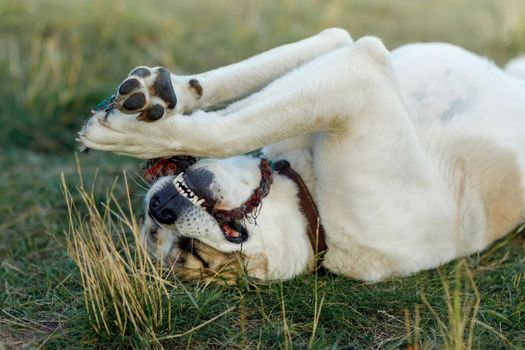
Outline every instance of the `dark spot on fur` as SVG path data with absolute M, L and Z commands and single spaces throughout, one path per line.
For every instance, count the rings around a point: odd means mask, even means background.
M 203 95 L 203 89 L 198 80 L 196 79 L 191 79 L 189 82 L 190 87 L 193 89 L 199 98 Z
M 123 105 L 124 108 L 130 111 L 138 110 L 139 109 L 144 107 L 146 103 L 146 99 L 144 94 L 142 93 L 136 93 L 127 98 Z
M 163 68 L 159 68 L 157 77 L 153 85 L 153 87 L 156 93 L 162 100 L 166 102 L 169 109 L 173 109 L 176 105 L 177 101 L 176 95 L 172 83 L 170 73 L 167 69 Z
M 190 238 L 185 237 L 181 237 L 181 238 L 178 242 L 178 247 L 182 250 L 188 252 L 192 249 L 193 249 L 193 246 Z
M 442 121 L 448 121 L 452 119 L 458 114 L 460 114 L 466 111 L 469 107 L 469 101 L 466 100 L 461 98 L 457 98 L 456 100 L 450 101 L 448 105 L 446 110 L 442 112 L 441 117 Z
M 140 82 L 136 79 L 134 78 L 130 78 L 132 79 L 125 80 L 120 86 L 118 92 L 122 95 L 126 95 L 130 93 L 134 90 L 140 88 L 141 86 Z
M 135 75 L 143 78 L 147 77 L 151 75 L 151 71 L 149 69 L 142 67 L 140 67 L 135 69 L 128 75 Z

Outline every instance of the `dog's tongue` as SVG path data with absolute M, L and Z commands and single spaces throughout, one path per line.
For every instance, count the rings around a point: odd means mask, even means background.
M 235 230 L 231 228 L 228 224 L 224 224 L 223 226 L 225 234 L 230 237 L 234 238 L 238 238 L 240 234 Z

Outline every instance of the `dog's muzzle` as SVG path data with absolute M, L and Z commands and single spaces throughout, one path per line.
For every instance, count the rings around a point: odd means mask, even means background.
M 169 182 L 152 196 L 150 200 L 148 210 L 151 217 L 159 223 L 162 224 L 169 225 L 174 223 L 186 207 L 191 206 L 191 204 L 187 199 L 180 195 L 175 186 L 172 182 Z

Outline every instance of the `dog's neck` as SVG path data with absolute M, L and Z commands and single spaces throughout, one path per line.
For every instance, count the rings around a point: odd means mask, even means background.
M 244 250 L 247 257 L 247 270 L 250 275 L 267 280 L 278 279 L 288 279 L 305 272 L 314 261 L 314 254 L 306 230 L 307 220 L 298 207 L 298 192 L 296 184 L 285 176 L 279 175 L 274 175 L 274 181 L 270 193 L 262 202 L 263 209 L 257 219 L 257 225 L 252 232 L 251 236 L 250 249 Z
M 253 237 L 253 251 L 245 252 L 252 256 L 248 259 L 247 267 L 249 274 L 264 279 L 288 279 L 305 272 L 314 266 L 314 253 L 307 232 L 307 220 L 300 208 L 297 184 L 284 175 L 274 174 L 274 182 L 268 196 L 262 201 L 263 209 L 257 221 L 258 226 Z M 314 178 L 311 153 L 302 140 L 292 140 L 267 147 L 264 151 L 270 160 L 289 159 L 293 168 L 301 177 L 314 197 Z

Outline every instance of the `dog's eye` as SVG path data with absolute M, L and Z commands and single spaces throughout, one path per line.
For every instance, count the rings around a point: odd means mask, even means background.
M 209 263 L 198 253 L 196 249 L 195 249 L 190 253 L 199 261 L 200 261 L 205 269 L 209 268 Z
M 209 268 L 209 264 L 203 257 L 199 252 L 197 248 L 193 243 L 191 238 L 183 237 L 179 240 L 178 244 L 179 248 L 191 256 L 197 261 L 201 263 L 203 268 Z
M 158 226 L 154 226 L 150 231 L 149 234 L 153 242 L 157 242 L 158 238 Z

